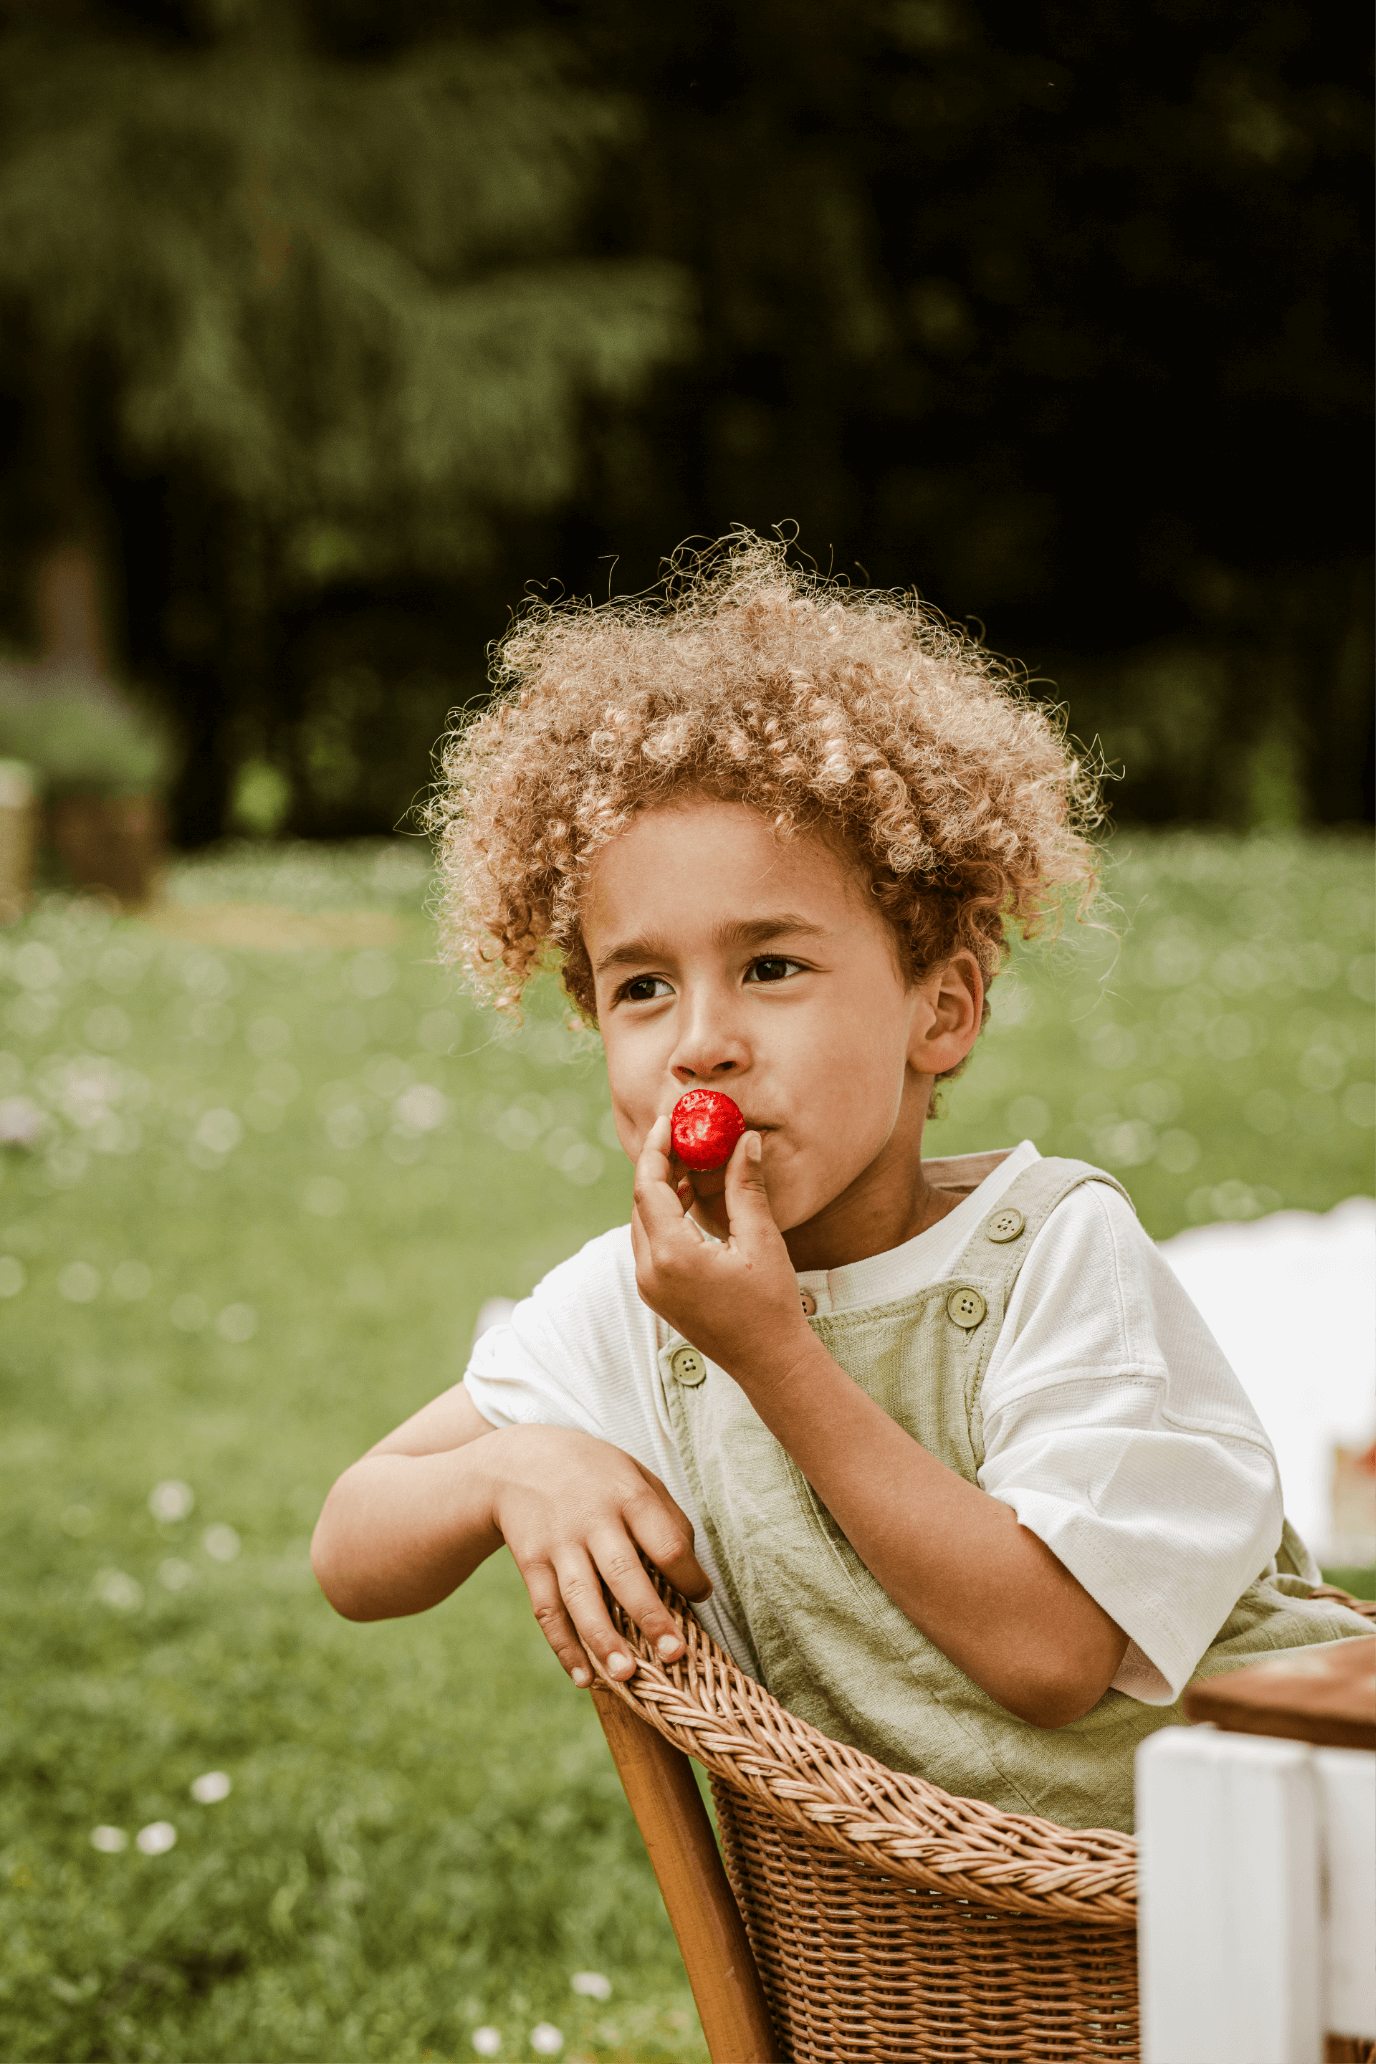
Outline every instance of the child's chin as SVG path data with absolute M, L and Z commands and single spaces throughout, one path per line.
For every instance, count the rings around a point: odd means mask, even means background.
M 713 1194 L 705 1194 L 695 1182 L 695 1203 L 691 1214 L 699 1226 L 709 1231 L 715 1236 L 724 1239 L 729 1235 L 729 1219 L 726 1205 L 723 1185 Z

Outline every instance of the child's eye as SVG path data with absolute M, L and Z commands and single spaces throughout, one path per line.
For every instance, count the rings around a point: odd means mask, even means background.
M 745 978 L 747 982 L 775 983 L 789 979 L 792 975 L 803 972 L 801 964 L 794 960 L 781 957 L 763 957 L 753 962 L 747 971 Z
M 634 978 L 625 984 L 620 992 L 621 1000 L 635 1002 L 652 1000 L 672 994 L 671 986 L 664 978 L 646 975 Z

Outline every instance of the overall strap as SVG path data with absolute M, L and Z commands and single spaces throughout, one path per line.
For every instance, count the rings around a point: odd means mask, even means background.
M 1103 1182 L 1132 1203 L 1125 1190 L 1111 1175 L 1085 1162 L 1047 1156 L 1015 1178 L 972 1235 L 948 1272 L 953 1280 L 965 1272 L 979 1287 L 974 1306 L 982 1313 L 986 1300 L 997 1323 L 988 1327 L 980 1325 L 981 1344 L 978 1365 L 966 1392 L 969 1438 L 978 1465 L 984 1458 L 982 1383 L 1019 1273 L 1035 1238 L 1055 1208 L 1076 1189 L 1088 1182 Z
M 1085 1183 L 1096 1182 L 1111 1186 L 1131 1205 L 1131 1200 L 1123 1186 L 1105 1171 L 1079 1160 L 1043 1157 L 1015 1178 L 970 1238 L 947 1272 L 953 1277 L 965 1272 L 999 1284 L 1004 1309 L 1031 1245 L 1053 1211 L 1072 1192 Z

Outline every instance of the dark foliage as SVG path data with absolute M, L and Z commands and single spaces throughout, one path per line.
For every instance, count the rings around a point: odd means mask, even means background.
M 290 775 L 296 827 L 330 833 L 386 828 L 427 776 L 427 749 L 449 704 L 482 693 L 483 648 L 529 579 L 585 593 L 643 587 L 679 538 L 796 523 L 800 550 L 858 581 L 913 585 L 1060 686 L 1075 729 L 1123 765 L 1121 816 L 1336 822 L 1370 815 L 1369 516 L 1357 455 L 1368 439 L 1366 27 L 1342 11 L 1283 0 L 1148 0 L 1135 8 L 962 0 L 774 0 L 664 12 L 614 0 L 485 6 L 442 0 L 313 0 L 294 9 L 295 51 L 379 80 L 430 45 L 540 49 L 582 103 L 609 109 L 575 209 L 561 197 L 562 258 L 689 282 L 693 342 L 643 354 L 649 377 L 583 382 L 577 468 L 523 494 L 472 467 L 445 551 L 427 553 L 404 485 L 378 480 L 379 526 L 306 579 L 288 545 L 310 513 L 234 483 L 224 465 L 134 454 L 120 420 L 117 369 L 95 379 L 90 417 L 124 560 L 128 657 L 179 711 L 188 748 L 179 821 L 192 840 L 220 829 L 238 763 L 265 756 Z M 67 33 L 112 36 L 196 61 L 223 37 L 223 9 L 113 3 L 70 11 Z

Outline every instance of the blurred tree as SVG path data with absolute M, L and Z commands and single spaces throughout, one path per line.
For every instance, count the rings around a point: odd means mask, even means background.
M 704 341 L 691 379 L 662 384 L 638 414 L 606 414 L 595 543 L 582 508 L 570 519 L 567 553 L 616 547 L 635 586 L 667 537 L 793 518 L 813 555 L 881 583 L 912 583 L 1067 685 L 1075 724 L 1127 758 L 1122 806 L 1149 815 L 1356 818 L 1370 799 L 1370 521 L 1364 469 L 1353 461 L 1369 447 L 1369 35 L 1358 17 L 1294 0 L 1146 0 L 1136 7 L 988 0 L 764 0 L 649 16 L 629 0 L 589 0 L 573 12 L 605 75 L 643 98 L 651 114 L 633 171 L 608 189 L 604 234 L 620 247 L 671 257 L 700 281 Z
M 46 651 L 76 643 L 92 665 L 108 664 L 97 596 L 101 549 L 115 547 L 105 489 L 111 474 L 151 477 L 172 578 L 163 637 L 174 663 L 187 752 L 180 830 L 192 839 L 220 829 L 233 759 L 280 743 L 272 642 L 285 611 L 342 579 L 424 573 L 459 581 L 488 559 L 503 516 L 556 504 L 578 479 L 581 397 L 629 393 L 651 364 L 680 349 L 692 319 L 683 276 L 657 257 L 601 259 L 578 252 L 579 210 L 599 153 L 626 135 L 631 110 L 580 80 L 550 35 L 498 33 L 472 9 L 393 10 L 391 50 L 379 61 L 348 53 L 357 13 L 292 0 L 170 0 L 163 5 L 8 6 L 0 18 L 0 292 L 9 316 L 1 372 L 25 428 L 10 522 L 37 551 L 33 614 Z M 104 588 L 117 612 L 119 549 L 108 549 Z
M 267 745 L 291 767 L 298 830 L 385 829 L 421 778 L 456 665 L 476 689 L 480 648 L 532 574 L 581 590 L 641 586 L 680 537 L 793 520 L 805 550 L 862 580 L 912 584 L 1063 685 L 1075 727 L 1123 763 L 1122 815 L 1339 821 L 1370 812 L 1370 517 L 1353 454 L 1368 445 L 1369 56 L 1363 22 L 1309 0 L 1084 0 L 853 0 L 713 0 L 668 13 L 619 0 L 109 0 L 100 8 L 49 0 L 40 35 L 11 0 L 0 91 L 0 288 L 15 312 L 1 373 L 35 429 L 29 475 L 110 508 L 134 658 L 170 683 L 194 739 L 183 829 L 217 827 L 226 767 Z

